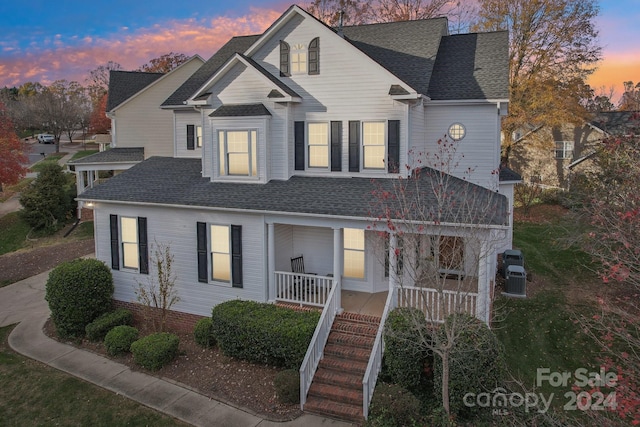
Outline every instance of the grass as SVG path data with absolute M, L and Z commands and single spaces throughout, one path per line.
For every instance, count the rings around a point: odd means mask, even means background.
M 99 152 L 99 150 L 95 149 L 97 150 L 90 149 L 92 150 L 85 150 L 76 152 L 71 159 L 72 160 L 74 160 L 82 158 L 95 154 Z
M 15 251 L 23 247 L 26 238 L 31 228 L 20 216 L 18 212 L 12 212 L 0 218 L 0 230 L 3 230 L 0 234 L 0 255 Z
M 58 153 L 56 154 L 52 154 L 48 156 L 44 159 L 31 166 L 30 170 L 33 172 L 40 172 L 46 163 L 57 163 L 60 159 L 64 157 L 65 153 Z
M 89 221 L 87 222 L 83 222 L 77 226 L 77 228 L 73 231 L 72 235 L 78 240 L 82 240 L 91 239 L 94 237 L 94 228 L 93 221 Z
M 94 426 L 181 426 L 185 424 L 150 409 L 126 398 L 115 394 L 44 365 L 21 356 L 11 350 L 8 345 L 7 338 L 13 326 L 0 328 L 0 411 L 0 424 L 4 426 L 44 426 L 48 425 L 71 426 L 89 425 Z
M 9 186 L 3 186 L 3 190 L 0 194 L 0 202 L 3 202 L 7 200 L 15 194 L 20 192 L 24 189 L 29 185 L 30 185 L 34 178 L 25 178 L 20 180 L 17 184 Z

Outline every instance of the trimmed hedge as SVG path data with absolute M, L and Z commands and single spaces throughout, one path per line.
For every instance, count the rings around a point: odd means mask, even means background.
M 207 347 L 207 348 L 215 346 L 216 341 L 213 335 L 213 326 L 211 318 L 204 318 L 199 320 L 196 324 L 194 328 L 194 338 L 197 344 L 203 347 Z
M 315 311 L 305 312 L 299 312 L 270 304 L 249 301 L 233 300 L 215 306 L 212 311 L 213 334 L 219 347 L 225 355 L 253 362 L 280 367 L 298 369 L 301 364 L 321 313 Z
M 52 270 L 47 281 L 45 299 L 48 303 L 51 311 L 51 317 L 58 333 L 62 337 L 67 338 L 71 337 L 79 338 L 84 336 L 86 326 L 101 315 L 111 310 L 112 298 L 114 291 L 113 279 L 110 269 L 102 262 L 95 259 L 77 259 L 72 261 L 62 263 Z
M 139 334 L 138 330 L 132 326 L 124 325 L 116 326 L 107 333 L 104 340 L 104 343 L 108 353 L 113 356 L 129 352 L 131 347 L 132 343 L 138 340 Z
M 379 382 L 376 386 L 369 410 L 369 416 L 365 424 L 368 427 L 383 427 L 414 426 L 425 425 L 420 402 L 416 397 L 407 390 L 399 385 L 382 383 Z
M 157 370 L 161 368 L 166 364 L 172 361 L 178 355 L 179 337 L 174 334 L 163 332 L 151 334 L 136 341 L 131 344 L 130 349 L 133 355 L 135 363 L 149 370 Z
M 503 387 L 506 369 L 503 347 L 493 332 L 481 321 L 471 316 L 464 314 L 456 314 L 448 317 L 445 323 L 450 325 L 454 320 L 458 322 L 460 332 L 450 353 L 449 370 L 449 390 L 450 410 L 452 415 L 456 415 L 462 419 L 474 420 L 483 415 L 490 415 L 490 408 L 469 407 L 464 404 L 464 396 L 468 393 L 492 392 L 499 387 Z M 434 391 L 437 397 L 441 397 L 442 379 L 442 362 L 440 357 L 434 357 Z M 443 334 L 444 323 L 438 333 Z
M 274 385 L 279 402 L 286 404 L 296 404 L 300 403 L 300 376 L 299 371 L 292 369 L 286 369 L 288 370 L 281 371 L 277 373 L 274 379 Z
M 92 341 L 96 341 L 103 340 L 109 331 L 116 326 L 127 325 L 131 325 L 133 319 L 133 315 L 128 309 L 121 308 L 111 312 L 105 313 L 86 326 L 85 330 L 87 338 Z
M 423 311 L 411 308 L 396 308 L 390 312 L 385 325 L 384 336 L 385 342 L 384 365 L 384 376 L 391 382 L 412 391 L 416 391 L 423 387 L 426 380 L 424 372 L 425 366 L 430 359 L 429 354 L 425 346 L 425 340 L 429 340 L 430 333 Z

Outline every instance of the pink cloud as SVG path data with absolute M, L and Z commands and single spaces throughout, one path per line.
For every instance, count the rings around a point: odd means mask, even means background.
M 280 15 L 283 10 L 252 8 L 246 15 L 235 18 L 219 17 L 203 20 L 177 20 L 159 23 L 150 28 L 141 29 L 131 33 L 126 30 L 103 38 L 93 37 L 73 37 L 73 45 L 57 36 L 52 40 L 47 38 L 42 45 L 33 46 L 22 56 L 10 56 L 0 60 L 0 86 L 17 86 L 29 81 L 50 85 L 55 80 L 63 79 L 85 83 L 90 71 L 110 61 L 118 62 L 126 70 L 136 69 L 150 60 L 170 52 L 182 53 L 188 56 L 198 54 L 206 60 L 233 36 L 263 33 Z

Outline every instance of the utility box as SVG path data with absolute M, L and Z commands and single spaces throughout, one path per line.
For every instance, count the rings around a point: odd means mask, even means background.
M 509 265 L 506 269 L 505 278 L 506 276 L 505 290 L 505 295 L 510 296 L 526 297 L 526 273 L 525 269 L 521 266 L 515 265 Z
M 519 250 L 511 250 L 506 250 L 502 255 L 502 272 L 505 278 L 506 276 L 506 269 L 511 265 L 519 266 L 524 267 L 524 260 L 522 252 Z

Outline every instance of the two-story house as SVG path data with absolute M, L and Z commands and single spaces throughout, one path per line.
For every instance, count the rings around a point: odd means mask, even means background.
M 327 26 L 297 6 L 292 6 L 261 35 L 233 38 L 158 107 L 173 113 L 173 153 L 149 157 L 103 184 L 87 190 L 77 198 L 94 212 L 96 257 L 111 266 L 115 284 L 115 299 L 126 305 L 136 301 L 134 289 L 151 272 L 150 249 L 154 242 L 168 244 L 175 258 L 176 288 L 181 300 L 172 307 L 177 318 L 209 316 L 213 306 L 232 299 L 309 304 L 332 310 L 318 335 L 326 334 L 341 305 L 340 294 L 345 291 L 382 295 L 387 307 L 397 305 L 397 289 L 417 285 L 402 279 L 398 256 L 416 256 L 408 251 L 401 254 L 397 228 L 378 228 L 371 195 L 379 188 L 392 190 L 395 183 L 415 175 L 417 153 L 436 153 L 441 140 L 454 141 L 461 156 L 446 168 L 452 190 L 473 189 L 473 194 L 492 208 L 493 214 L 471 215 L 478 220 L 471 224 L 453 211 L 420 226 L 437 268 L 445 256 L 454 256 L 459 262 L 441 272 L 470 280 L 472 289 L 443 303 L 442 312 L 452 311 L 453 304 L 459 304 L 483 321 L 489 323 L 497 254 L 511 245 L 510 205 L 515 174 L 500 170 L 500 123 L 508 108 L 508 36 L 506 32 L 449 35 L 446 18 L 335 28 Z M 463 243 L 459 253 L 447 255 L 440 247 L 445 240 L 428 239 L 437 227 L 438 234 Z M 318 362 L 304 375 L 302 405 Z M 422 173 L 416 184 L 433 188 L 434 174 Z M 480 209 L 461 200 L 458 204 L 460 212 Z M 423 201 L 427 209 L 438 203 L 433 196 Z M 371 395 L 364 394 L 364 416 Z M 137 120 L 144 122 L 144 111 L 137 111 Z M 117 147 L 126 143 L 118 134 Z

